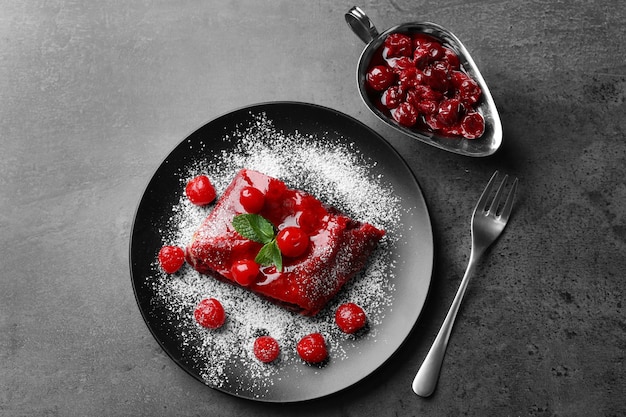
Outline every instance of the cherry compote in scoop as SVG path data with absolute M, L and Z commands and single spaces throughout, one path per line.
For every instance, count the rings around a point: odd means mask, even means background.
M 490 92 L 481 74 L 466 48 L 454 34 L 440 26 L 432 23 L 409 23 L 393 27 L 380 34 L 362 10 L 355 6 L 346 15 L 346 21 L 357 35 L 367 44 L 361 56 L 357 71 L 357 79 L 362 99 L 372 112 L 387 124 L 411 137 L 442 149 L 469 156 L 485 156 L 493 154 L 499 147 L 502 141 L 502 128 L 498 112 Z
M 478 83 L 465 72 L 455 51 L 431 36 L 420 33 L 392 33 L 386 37 L 382 46 L 372 58 L 366 74 L 367 93 L 371 101 L 376 104 L 379 110 L 402 126 L 436 133 L 444 136 L 474 139 L 481 137 L 485 130 L 484 118 L 476 108 L 481 99 L 482 91 Z

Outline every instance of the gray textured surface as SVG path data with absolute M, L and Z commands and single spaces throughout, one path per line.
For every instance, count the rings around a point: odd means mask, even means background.
M 624 414 L 626 328 L 623 301 L 626 287 L 626 122 L 625 7 L 622 1 L 370 1 L 359 3 L 380 30 L 405 21 L 433 21 L 454 30 L 472 53 L 499 106 L 505 133 L 505 145 L 493 158 L 471 160 L 403 139 L 369 114 L 359 99 L 353 72 L 363 45 L 344 23 L 343 14 L 354 4 L 344 1 L 282 2 L 228 1 L 44 1 L 0 0 L 0 274 L 0 414 L 8 416 L 156 415 L 285 416 L 297 413 L 302 416 L 615 416 Z M 358 118 L 384 135 L 408 161 L 420 182 L 431 211 L 436 243 L 436 259 L 430 298 L 411 338 L 383 369 L 350 390 L 307 406 L 258 404 L 221 394 L 194 381 L 162 352 L 140 317 L 129 280 L 128 243 L 134 210 L 151 173 L 173 147 L 197 126 L 236 107 L 272 100 L 300 100 L 332 107 Z M 518 207 L 508 231 L 479 269 L 467 297 L 449 347 L 438 389 L 430 400 L 413 396 L 409 386 L 452 299 L 469 256 L 469 213 L 486 179 L 495 168 L 520 176 L 521 186 Z

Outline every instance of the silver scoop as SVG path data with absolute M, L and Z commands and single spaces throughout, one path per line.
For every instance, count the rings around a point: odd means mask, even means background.
M 380 34 L 369 18 L 360 8 L 355 6 L 345 14 L 346 21 L 353 31 L 366 45 L 360 57 L 357 69 L 357 81 L 360 94 L 363 101 L 371 111 L 385 123 L 410 137 L 447 151 L 473 157 L 484 157 L 495 153 L 502 143 L 503 131 L 498 111 L 487 85 L 474 61 L 465 47 L 457 37 L 451 32 L 437 24 L 424 22 L 417 23 L 406 23 L 392 27 Z M 482 90 L 482 96 L 477 108 L 478 112 L 482 115 L 485 121 L 485 130 L 482 136 L 476 139 L 454 138 L 442 136 L 429 132 L 405 127 L 398 124 L 380 111 L 368 96 L 366 89 L 366 74 L 371 60 L 389 34 L 398 33 L 423 33 L 437 38 L 456 52 L 464 69 L 479 85 Z

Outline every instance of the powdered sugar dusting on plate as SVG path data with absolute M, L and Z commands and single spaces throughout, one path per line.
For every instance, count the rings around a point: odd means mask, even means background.
M 243 168 L 253 169 L 283 180 L 290 187 L 301 189 L 358 220 L 369 222 L 387 232 L 365 269 L 345 286 L 335 298 L 315 317 L 306 317 L 285 310 L 246 290 L 200 274 L 187 265 L 174 275 L 163 274 L 155 260 L 153 267 L 154 274 L 148 278 L 154 293 L 153 305 L 166 311 L 171 332 L 175 333 L 188 360 L 195 363 L 207 385 L 249 398 L 263 398 L 282 377 L 311 369 L 297 355 L 295 345 L 300 338 L 312 332 L 321 332 L 327 339 L 330 361 L 349 361 L 352 356 L 359 355 L 359 346 L 367 339 L 376 340 L 379 326 L 384 325 L 385 311 L 393 304 L 395 259 L 391 256 L 393 246 L 402 238 L 398 225 L 403 209 L 391 183 L 387 182 L 384 176 L 372 176 L 372 169 L 377 163 L 362 156 L 355 144 L 336 140 L 336 132 L 327 132 L 321 137 L 295 132 L 282 132 L 263 114 L 251 114 L 250 123 L 232 132 L 225 132 L 221 139 L 234 145 L 218 155 L 207 154 L 204 145 L 197 149 L 198 157 L 191 165 L 180 169 L 180 189 L 194 176 L 202 174 L 209 176 L 219 196 L 226 188 L 236 173 Z M 164 244 L 185 247 L 212 207 L 199 207 L 192 204 L 181 194 L 181 198 L 172 208 L 169 221 L 161 231 Z M 349 301 L 361 305 L 368 315 L 368 328 L 356 336 L 343 334 L 334 324 L 334 312 L 339 305 Z M 226 310 L 227 322 L 218 330 L 203 329 L 194 322 L 193 311 L 199 300 L 209 297 L 218 298 Z M 275 338 L 282 348 L 279 360 L 269 364 L 262 363 L 254 357 L 252 346 L 256 337 L 267 334 Z

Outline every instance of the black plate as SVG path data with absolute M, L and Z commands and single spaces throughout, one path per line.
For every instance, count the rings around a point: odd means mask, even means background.
M 313 399 L 337 392 L 365 378 L 388 360 L 409 335 L 423 307 L 430 284 L 433 264 L 433 237 L 427 206 L 415 177 L 399 154 L 380 136 L 357 120 L 334 110 L 306 103 L 278 102 L 255 105 L 228 113 L 200 127 L 177 146 L 156 170 L 142 197 L 135 216 L 130 243 L 131 278 L 138 306 L 148 327 L 165 352 L 188 373 L 209 386 L 240 397 L 269 402 L 289 402 Z M 268 175 L 282 176 L 290 186 L 307 190 L 355 217 L 370 212 L 375 218 L 362 218 L 386 229 L 387 235 L 374 257 L 376 264 L 357 277 L 315 319 L 293 315 L 240 289 L 198 274 L 186 265 L 176 274 L 168 276 L 161 272 L 155 259 L 161 245 L 176 243 L 182 245 L 190 237 L 178 229 L 196 227 L 210 209 L 191 207 L 184 199 L 184 183 L 193 176 L 202 173 L 217 177 L 216 186 L 218 193 L 223 192 L 225 178 L 231 178 L 237 168 L 258 168 L 258 145 L 264 138 L 283 149 L 276 154 L 275 168 L 267 167 L 268 156 L 264 159 Z M 354 186 L 364 183 L 384 192 L 384 197 L 369 196 L 372 207 L 323 191 L 346 185 L 345 181 L 334 183 L 333 173 L 318 164 L 326 153 L 350 156 L 344 171 L 354 176 Z M 285 329 L 281 358 L 277 363 L 261 364 L 250 353 L 252 339 L 278 323 L 261 323 L 256 330 L 247 329 L 251 309 L 259 308 L 259 320 L 276 315 Z M 364 304 L 370 323 L 366 331 L 356 336 L 348 336 L 335 329 L 332 316 L 337 304 L 346 300 Z M 330 359 L 322 366 L 311 366 L 300 360 L 295 353 L 294 341 L 307 329 L 324 333 L 329 341 Z M 222 298 L 229 317 L 223 329 L 212 331 L 201 329 L 192 320 L 194 302 L 211 295 Z M 394 200 L 389 210 L 376 210 L 376 203 L 383 199 Z M 310 156 L 296 155 L 300 149 L 306 149 Z

